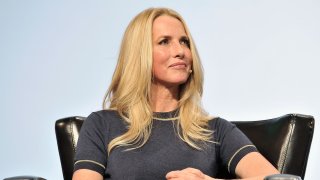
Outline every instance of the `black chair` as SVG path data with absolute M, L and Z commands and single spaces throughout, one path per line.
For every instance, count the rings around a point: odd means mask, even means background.
M 289 114 L 277 118 L 257 121 L 244 121 L 234 122 L 251 140 L 262 154 L 282 173 L 287 174 L 291 174 L 299 176 L 303 179 L 304 177 L 313 135 L 314 127 L 314 119 L 312 116 L 296 114 Z M 80 129 L 85 118 L 83 117 L 71 117 L 65 118 L 56 121 L 55 128 L 63 175 L 65 180 L 71 180 L 73 172 L 73 161 Z M 224 169 L 219 172 L 219 178 L 233 178 Z

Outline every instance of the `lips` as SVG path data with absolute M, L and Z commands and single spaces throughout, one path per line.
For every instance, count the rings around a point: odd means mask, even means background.
M 177 62 L 172 64 L 168 67 L 181 68 L 186 68 L 187 66 L 188 65 L 184 62 Z

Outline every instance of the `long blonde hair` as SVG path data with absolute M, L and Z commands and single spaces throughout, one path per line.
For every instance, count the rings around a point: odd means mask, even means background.
M 108 145 L 108 154 L 114 148 L 120 146 L 129 146 L 134 145 L 134 148 L 138 148 L 144 145 L 147 141 L 151 133 L 153 114 L 151 106 L 151 99 L 152 67 L 153 60 L 152 53 L 152 26 L 155 19 L 162 15 L 168 15 L 178 19 L 184 26 L 186 33 L 190 40 L 190 48 L 193 60 L 192 69 L 193 70 L 187 81 L 180 87 L 179 112 L 178 128 L 179 136 L 182 140 L 192 147 L 197 149 L 201 149 L 197 142 L 210 142 L 212 131 L 208 130 L 208 122 L 210 118 L 201 106 L 201 98 L 203 90 L 203 72 L 201 62 L 194 43 L 191 36 L 190 32 L 181 16 L 176 12 L 170 9 L 164 8 L 150 8 L 138 14 L 129 24 L 124 34 L 116 67 L 113 75 L 111 84 L 105 96 L 103 103 L 103 108 L 108 110 L 108 108 L 117 110 L 120 115 L 128 124 L 128 131 L 112 140 Z M 106 106 L 110 103 L 109 107 Z

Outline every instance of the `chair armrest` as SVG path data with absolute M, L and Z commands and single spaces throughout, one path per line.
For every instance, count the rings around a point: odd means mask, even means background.
M 43 178 L 42 177 L 30 176 L 29 176 L 16 176 L 7 178 L 3 179 L 5 180 L 47 180 Z

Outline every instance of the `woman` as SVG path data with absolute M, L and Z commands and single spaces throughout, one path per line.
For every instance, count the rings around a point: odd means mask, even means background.
M 74 180 L 131 179 L 168 179 L 172 180 L 185 179 L 214 179 L 220 167 L 225 167 L 231 173 L 241 178 L 256 179 L 263 179 L 265 175 L 279 173 L 256 149 L 246 137 L 232 124 L 220 118 L 212 118 L 203 110 L 200 104 L 202 94 L 203 76 L 202 68 L 196 48 L 189 31 L 182 17 L 173 10 L 162 8 L 151 8 L 140 13 L 131 21 L 124 35 L 117 64 L 112 81 L 105 98 L 104 103 L 105 110 L 93 113 L 87 118 L 82 127 L 76 151 Z M 110 103 L 109 108 L 105 108 L 107 103 Z

